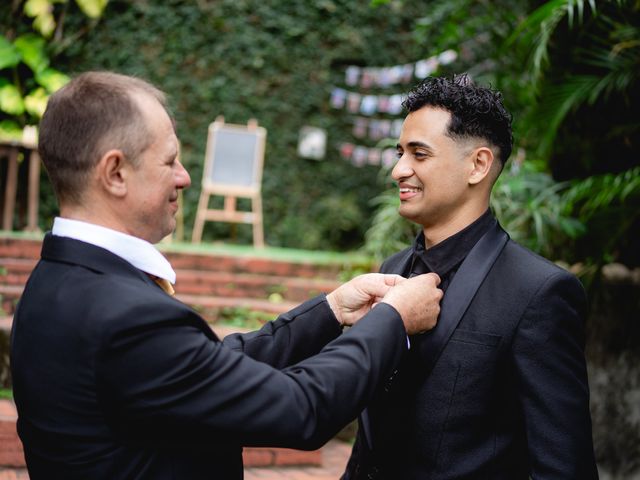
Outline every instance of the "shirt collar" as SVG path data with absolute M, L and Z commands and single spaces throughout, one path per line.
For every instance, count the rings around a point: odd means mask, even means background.
M 56 217 L 52 229 L 52 235 L 76 239 L 105 249 L 129 262 L 135 267 L 149 274 L 165 279 L 174 284 L 176 280 L 176 274 L 169 262 L 151 243 L 139 238 L 101 226 L 85 222 L 60 217 Z
M 460 231 L 428 249 L 424 248 L 424 234 L 422 230 L 415 239 L 413 247 L 414 255 L 420 258 L 431 271 L 437 273 L 441 278 L 457 267 L 465 258 L 478 241 L 486 232 L 495 221 L 493 214 L 488 210 L 476 220 Z

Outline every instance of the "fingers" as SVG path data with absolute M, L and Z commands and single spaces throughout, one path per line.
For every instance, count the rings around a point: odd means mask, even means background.
M 343 325 L 350 325 L 354 323 L 374 306 L 383 301 L 392 305 L 400 312 L 406 324 L 408 331 L 422 331 L 433 327 L 437 317 L 442 291 L 436 287 L 441 283 L 438 275 L 434 273 L 419 275 L 410 279 L 406 279 L 400 275 L 390 274 L 371 273 L 357 276 L 327 295 L 327 300 L 338 321 Z M 419 326 L 421 330 L 415 330 Z
M 364 274 L 354 278 L 349 283 L 353 282 L 353 285 L 365 295 L 371 297 L 384 297 L 389 290 L 404 278 L 398 275 L 388 275 L 377 273 L 370 273 L 368 274 Z
M 397 285 L 406 280 L 406 278 L 396 274 L 381 274 L 379 275 L 383 275 L 385 284 L 392 287 Z
M 435 284 L 435 286 L 438 286 L 441 282 L 441 280 L 439 276 L 434 272 L 432 272 L 425 274 L 428 276 L 434 278 Z

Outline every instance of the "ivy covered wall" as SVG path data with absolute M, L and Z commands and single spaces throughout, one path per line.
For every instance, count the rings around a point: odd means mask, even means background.
M 413 39 L 413 21 L 423 13 L 417 2 L 393 3 L 372 9 L 367 2 L 319 0 L 306 2 L 246 0 L 186 1 L 111 1 L 99 23 L 78 41 L 69 46 L 56 60 L 57 67 L 70 74 L 90 69 L 107 69 L 148 78 L 168 93 L 183 148 L 183 160 L 191 174 L 193 185 L 185 194 L 184 201 L 186 235 L 190 234 L 199 194 L 208 124 L 221 114 L 229 123 L 245 123 L 253 116 L 268 130 L 263 181 L 263 195 L 266 242 L 271 245 L 315 249 L 346 249 L 359 247 L 370 222 L 372 207 L 369 201 L 381 191 L 378 167 L 368 166 L 358 168 L 340 157 L 337 143 L 351 140 L 351 115 L 344 110 L 333 109 L 329 103 L 332 87 L 345 85 L 344 71 L 348 65 L 385 66 L 414 62 L 438 52 L 428 50 L 423 39 Z M 328 146 L 325 160 L 318 161 L 299 158 L 296 151 L 299 130 L 302 125 L 312 125 L 328 130 Z M 220 239 L 229 236 L 229 225 L 206 223 L 204 239 Z M 66 32 L 82 28 L 83 19 L 79 16 L 66 18 Z M 238 241 L 250 241 L 250 226 L 237 226 Z M 386 89 L 385 93 L 402 93 L 411 85 L 399 85 Z

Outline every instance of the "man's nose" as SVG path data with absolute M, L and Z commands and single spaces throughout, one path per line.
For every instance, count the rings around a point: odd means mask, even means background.
M 412 176 L 413 172 L 406 158 L 404 153 L 397 161 L 391 173 L 393 179 L 397 181 Z
M 191 182 L 190 176 L 188 172 L 180 162 L 178 162 L 178 169 L 176 173 L 176 182 L 178 188 L 186 188 L 190 186 Z

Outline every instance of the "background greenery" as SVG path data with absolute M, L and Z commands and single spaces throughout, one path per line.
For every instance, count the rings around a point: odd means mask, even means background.
M 414 62 L 451 48 L 460 53 L 456 62 L 435 72 L 441 74 L 467 71 L 478 81 L 501 89 L 515 119 L 516 151 L 494 194 L 493 208 L 514 238 L 548 257 L 597 264 L 617 260 L 636 266 L 640 261 L 633 240 L 639 232 L 639 124 L 633 106 L 638 104 L 638 75 L 640 64 L 640 3 L 630 0 L 593 0 L 511 1 L 433 0 L 429 1 L 375 0 L 368 2 L 325 0 L 305 2 L 242 0 L 189 1 L 59 0 L 14 1 L 0 6 L 0 22 L 5 33 L 0 39 L 0 88 L 17 89 L 24 100 L 38 91 L 41 101 L 56 85 L 43 86 L 44 69 L 71 74 L 89 69 L 110 69 L 147 78 L 168 92 L 183 145 L 183 159 L 192 174 L 193 185 L 184 195 L 187 239 L 197 206 L 208 123 L 221 114 L 231 123 L 244 123 L 253 116 L 268 130 L 263 190 L 266 240 L 269 245 L 306 249 L 347 250 L 362 247 L 379 259 L 409 242 L 416 229 L 396 216 L 397 200 L 386 173 L 372 166 L 357 168 L 339 157 L 339 142 L 364 143 L 351 137 L 352 114 L 329 107 L 329 96 L 334 86 L 344 87 L 344 72 L 347 65 L 386 66 Z M 299 127 L 308 123 L 328 130 L 329 149 L 324 161 L 305 160 L 296 155 Z M 250 227 L 206 223 L 205 239 L 226 239 L 232 234 L 239 243 L 250 243 Z M 23 125 L 36 122 L 42 103 L 32 109 L 21 111 L 0 108 L 0 119 Z M 48 182 L 43 178 L 41 227 L 46 229 L 57 210 Z M 350 88 L 365 93 L 402 93 L 409 85 L 381 91 Z
M 369 201 L 379 188 L 375 182 L 377 172 L 373 167 L 357 168 L 339 158 L 336 143 L 350 139 L 350 116 L 344 111 L 332 110 L 328 104 L 332 86 L 344 86 L 344 70 L 347 65 L 390 65 L 415 61 L 431 51 L 413 39 L 412 22 L 422 9 L 417 5 L 385 6 L 375 10 L 362 2 L 273 2 L 228 0 L 211 2 L 164 1 L 157 2 L 111 1 L 99 23 L 84 33 L 81 39 L 56 50 L 56 66 L 71 74 L 89 69 L 110 69 L 147 78 L 169 93 L 183 147 L 184 161 L 192 175 L 193 187 L 185 192 L 184 205 L 188 237 L 197 205 L 208 124 L 219 114 L 231 123 L 245 123 L 254 116 L 268 131 L 263 190 L 266 242 L 271 245 L 315 249 L 350 249 L 361 245 L 371 211 Z M 329 149 L 326 159 L 320 162 L 298 158 L 296 152 L 299 127 L 306 124 L 326 128 L 329 134 Z M 65 21 L 65 32 L 86 31 L 86 20 L 79 10 L 69 9 Z M 205 238 L 228 238 L 229 226 L 206 223 Z M 45 227 L 55 209 L 48 193 L 43 197 L 42 223 Z M 250 239 L 250 227 L 237 226 L 239 242 Z M 3 22 L 16 23 L 4 5 Z M 18 31 L 29 27 L 26 21 L 14 27 Z
M 545 2 L 512 2 L 502 5 L 464 0 L 429 1 L 433 8 L 416 22 L 415 34 L 425 39 L 431 38 L 444 47 L 462 50 L 472 37 L 474 49 L 461 68 L 470 72 L 480 82 L 493 84 L 504 93 L 506 105 L 514 112 L 515 147 L 510 166 L 504 172 L 494 190 L 491 206 L 511 236 L 532 249 L 550 258 L 587 264 L 586 272 L 598 272 L 605 262 L 619 261 L 635 267 L 640 261 L 636 238 L 640 230 L 640 160 L 639 156 L 640 130 L 637 114 L 640 67 L 640 2 L 623 0 L 605 1 L 556 0 Z M 379 208 L 367 235 L 366 250 L 382 259 L 408 242 L 410 227 L 394 214 L 398 201 L 391 188 L 376 199 Z

